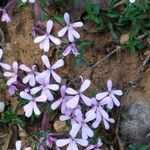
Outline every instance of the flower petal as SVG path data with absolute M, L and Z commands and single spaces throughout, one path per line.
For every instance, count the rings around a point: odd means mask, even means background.
M 120 96 L 124 94 L 123 93 L 121 90 L 113 90 L 113 94 L 116 95 Z
M 33 100 L 32 96 L 29 94 L 23 91 L 21 92 L 20 93 L 20 97 L 24 99 L 31 100 Z
M 80 94 L 81 98 L 87 106 L 91 106 L 92 104 L 92 100 L 88 97 L 82 94 L 81 95 Z
M 11 72 L 4 72 L 4 74 L 2 74 L 6 77 L 12 77 L 13 75 L 13 73 Z
M 59 59 L 52 67 L 52 69 L 56 69 L 62 67 L 64 64 L 64 60 L 63 59 Z
M 96 98 L 97 100 L 101 100 L 107 96 L 108 96 L 108 92 L 104 92 L 96 94 Z
M 60 90 L 62 98 L 63 96 L 64 98 L 66 91 L 66 86 L 64 84 L 63 86 L 61 86 Z
M 10 68 L 12 67 L 8 64 L 4 63 L 0 63 L 0 66 L 5 69 L 8 70 L 12 69 Z
M 54 44 L 59 45 L 61 44 L 61 41 L 57 38 L 51 35 L 49 35 L 49 38 Z
M 22 80 L 24 84 L 27 84 L 29 81 L 31 77 L 31 74 L 28 74 L 27 76 L 22 79 L 24 80 Z
M 0 47 L 0 58 L 1 60 L 3 53 L 3 51 Z
M 107 83 L 107 87 L 109 91 L 112 89 L 112 80 L 108 80 Z
M 96 107 L 94 107 L 88 111 L 85 115 L 86 117 L 85 121 L 88 122 L 94 120 L 96 117 Z
M 73 29 L 72 32 L 73 36 L 78 39 L 80 38 L 80 34 L 78 32 Z
M 44 55 L 41 57 L 42 61 L 47 68 L 50 69 L 51 65 L 50 67 L 50 63 L 48 57 L 45 55 Z
M 35 87 L 30 90 L 31 94 L 35 94 L 41 90 L 43 88 L 40 86 L 36 87 Z
M 64 15 L 64 19 L 67 25 L 71 24 L 70 23 L 70 17 L 68 13 L 66 12 Z
M 16 149 L 17 150 L 21 150 L 21 140 L 17 140 L 19 141 L 16 141 L 15 145 Z
M 72 31 L 74 30 L 72 28 L 68 28 L 68 38 L 70 42 L 74 42 L 74 38 L 73 33 Z
M 33 105 L 34 111 L 34 112 L 38 117 L 41 113 L 41 112 L 37 106 L 36 102 L 34 102 L 34 107 Z
M 25 112 L 25 116 L 27 117 L 31 117 L 31 116 L 33 112 L 34 103 L 35 102 L 31 101 L 30 102 L 23 107 L 23 108 Z
M 81 124 L 77 123 L 73 123 L 72 125 L 72 129 L 70 130 L 70 134 L 72 137 L 76 137 L 76 136 L 78 133 L 81 127 Z
M 52 20 L 48 20 L 50 21 L 47 21 L 47 33 L 50 33 L 52 29 L 53 25 L 53 21 Z
M 67 88 L 66 91 L 67 94 L 74 95 L 75 95 L 79 93 L 75 90 L 71 88 Z
M 56 145 L 59 147 L 62 147 L 70 143 L 71 140 L 69 139 L 61 139 L 56 141 Z
M 72 109 L 76 108 L 79 102 L 79 95 L 77 95 L 75 96 L 66 103 L 66 105 L 67 107 Z
M 51 90 L 56 91 L 59 89 L 59 85 L 57 84 L 49 84 L 51 85 L 47 85 L 46 87 Z
M 81 22 L 76 22 L 71 25 L 74 27 L 82 27 L 83 25 L 83 23 Z
M 34 39 L 34 43 L 38 43 L 44 40 L 47 36 L 48 35 L 41 35 L 43 36 L 39 36 Z
M 76 143 L 73 141 L 71 142 L 70 142 L 66 150 L 79 150 Z
M 90 86 L 91 82 L 91 81 L 87 79 L 88 80 L 84 80 L 80 88 L 80 92 L 82 93 L 83 92 Z
M 43 49 L 46 53 L 47 52 L 49 51 L 50 45 L 49 39 L 50 38 L 46 37 L 43 42 Z
M 111 94 L 111 96 L 113 100 L 113 101 L 118 108 L 120 106 L 120 102 L 119 101 L 114 95 L 115 94 Z
M 23 64 L 19 66 L 20 69 L 26 72 L 30 72 L 32 70 L 30 68 Z
M 61 77 L 58 75 L 53 71 L 51 73 L 53 77 L 57 83 L 61 83 Z
M 39 102 L 46 102 L 47 98 L 46 95 L 42 94 L 34 99 L 36 100 L 34 101 Z
M 62 102 L 62 99 L 60 99 L 51 104 L 51 108 L 54 110 L 56 110 Z
M 84 147 L 88 146 L 88 141 L 84 139 L 76 139 L 76 142 L 80 145 Z
M 65 27 L 58 32 L 58 36 L 61 37 L 63 37 L 67 31 L 68 29 L 67 25 L 66 27 Z
M 32 74 L 29 82 L 30 86 L 34 86 L 36 82 L 35 80 L 35 76 L 33 75 Z

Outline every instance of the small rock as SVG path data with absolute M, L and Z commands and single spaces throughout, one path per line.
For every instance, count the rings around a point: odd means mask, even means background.
M 11 51 L 12 50 L 11 45 L 10 43 L 6 43 L 6 51 Z
M 122 34 L 120 37 L 120 43 L 122 44 L 126 44 L 124 43 L 128 42 L 129 38 L 129 33 L 125 33 L 127 34 Z
M 54 122 L 54 128 L 56 131 L 57 132 L 62 132 L 67 131 L 68 128 L 67 125 L 65 121 L 60 121 L 58 120 Z
M 124 113 L 123 114 L 124 118 L 121 123 L 121 130 L 122 138 L 125 140 L 130 141 L 134 140 L 135 141 L 140 138 L 145 137 L 147 133 L 147 131 L 150 131 L 150 101 L 146 101 L 145 99 L 141 99 L 136 101 L 128 108 L 130 109 Z
M 5 107 L 5 103 L 4 102 L 0 102 L 0 113 L 4 112 Z

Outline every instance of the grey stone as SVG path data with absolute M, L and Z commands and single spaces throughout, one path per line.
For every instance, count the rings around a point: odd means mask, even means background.
M 139 99 L 141 100 L 136 100 L 128 109 L 127 111 L 126 111 L 122 114 L 123 118 L 121 122 L 121 127 L 120 125 L 122 137 L 125 140 L 130 141 L 134 140 L 135 141 L 141 138 L 144 138 L 149 131 L 150 133 L 150 101 L 147 101 L 143 99 Z

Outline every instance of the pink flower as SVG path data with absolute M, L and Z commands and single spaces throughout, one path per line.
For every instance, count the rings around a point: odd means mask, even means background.
M 67 26 L 62 29 L 58 32 L 58 36 L 61 37 L 63 37 L 66 33 L 68 30 L 68 38 L 70 42 L 74 42 L 74 38 L 80 39 L 78 38 L 80 38 L 80 34 L 76 31 L 73 29 L 77 27 L 82 27 L 83 25 L 83 23 L 81 22 L 70 23 L 70 17 L 68 13 L 65 13 L 64 15 L 64 19 L 66 23 Z
M 110 100 L 108 104 L 107 105 L 108 108 L 111 109 L 112 109 L 115 103 L 116 106 L 120 106 L 120 102 L 119 101 L 115 96 L 115 95 L 120 96 L 124 93 L 120 90 L 113 90 L 112 87 L 112 82 L 113 81 L 109 80 L 107 82 L 107 87 L 108 91 L 106 92 L 98 93 L 96 96 L 96 98 L 97 100 L 101 100 L 105 97 L 109 97 Z
M 21 146 L 22 144 L 21 140 L 17 140 L 19 141 L 16 141 L 15 145 L 16 149 L 17 150 L 21 150 Z M 28 147 L 23 150 L 32 150 L 32 148 L 30 147 Z
M 41 85 L 36 87 L 35 87 L 31 89 L 31 94 L 35 94 L 39 92 L 40 90 L 41 92 L 41 97 L 42 95 L 47 97 L 47 99 L 51 101 L 55 99 L 54 98 L 50 90 L 57 91 L 59 89 L 59 85 L 55 84 L 50 84 L 49 82 L 49 78 L 48 80 L 47 76 L 42 77 L 40 76 L 36 78 L 36 81 Z
M 47 98 L 45 95 L 41 95 L 41 96 L 35 98 L 29 94 L 23 91 L 21 92 L 20 93 L 20 97 L 24 99 L 29 100 L 29 103 L 24 106 L 23 108 L 25 112 L 25 116 L 27 117 L 31 117 L 31 116 L 33 112 L 33 110 L 36 115 L 40 115 L 41 113 L 41 112 L 37 106 L 36 102 L 45 102 Z
M 47 31 L 45 35 L 39 36 L 34 39 L 34 43 L 39 43 L 40 49 L 42 49 L 46 52 L 48 52 L 50 47 L 50 41 L 51 41 L 57 45 L 60 45 L 61 43 L 61 41 L 57 38 L 56 38 L 49 33 L 51 32 L 53 25 L 53 21 L 49 20 L 47 23 Z
M 75 137 L 80 130 L 81 129 L 82 140 L 83 139 L 88 139 L 88 137 L 93 137 L 94 135 L 94 133 L 88 125 L 87 123 L 89 122 L 85 120 L 87 119 L 83 119 L 83 115 L 81 111 L 82 110 L 78 110 L 74 113 L 76 113 L 77 119 L 76 118 L 77 122 L 73 122 L 72 124 L 72 128 L 70 132 L 70 135 Z
M 4 22 L 10 23 L 11 21 L 11 19 L 7 13 L 5 9 L 0 9 L 1 12 L 2 10 L 2 14 L 1 21 Z
M 17 90 L 18 90 L 16 86 L 14 85 L 17 83 L 13 83 L 9 86 L 8 91 L 10 95 L 14 95 Z
M 84 103 L 88 106 L 92 105 L 91 104 L 91 99 L 86 96 L 83 94 L 82 93 L 90 86 L 91 82 L 90 80 L 84 80 L 79 90 L 77 91 L 71 88 L 67 88 L 66 91 L 67 94 L 74 95 L 73 98 L 72 98 L 69 100 L 68 101 L 66 104 L 67 107 L 73 109 L 76 107 L 77 107 L 78 104 L 80 99 L 82 99 Z
M 75 44 L 73 43 L 68 46 L 66 48 L 63 53 L 64 56 L 66 56 L 72 52 L 75 56 L 79 55 L 78 51 Z
M 7 64 L 0 62 L 0 66 L 5 69 L 8 70 L 12 69 L 11 68 L 11 66 Z M 1 60 L 3 53 L 3 51 L 0 47 L 0 58 Z
M 36 1 L 34 0 L 29 0 L 30 4 L 31 3 L 34 3 Z M 22 0 L 23 3 L 24 1 L 24 3 L 28 1 L 28 0 Z
M 51 65 L 47 56 L 45 55 L 42 56 L 42 61 L 47 68 L 47 70 L 46 70 L 37 76 L 43 76 L 47 75 L 47 78 L 50 79 L 51 74 L 57 83 L 61 83 L 61 77 L 59 75 L 58 76 L 54 70 L 63 66 L 64 64 L 64 60 L 63 59 L 59 59 L 55 64 L 51 66 Z
M 17 62 L 13 62 L 12 66 L 13 70 L 13 72 L 4 72 L 4 76 L 7 77 L 11 77 L 7 82 L 7 84 L 8 86 L 17 81 L 18 73 L 18 63 Z
M 24 77 L 22 81 L 23 81 L 24 84 L 27 84 L 29 81 L 30 86 L 34 86 L 36 82 L 35 80 L 35 76 L 37 73 L 35 71 L 36 65 L 33 65 L 32 68 L 33 69 L 31 69 L 25 65 L 23 64 L 19 66 L 20 69 L 28 73 L 26 77 Z
M 88 145 L 88 141 L 84 139 L 79 139 L 71 136 L 70 138 L 66 139 L 60 139 L 56 141 L 57 148 L 58 147 L 65 147 L 63 146 L 68 145 L 67 150 L 79 150 L 78 146 L 76 145 L 82 145 L 80 146 L 86 147 Z
M 75 112 L 79 112 L 77 111 L 82 109 L 80 108 L 82 107 L 78 106 L 74 109 L 67 109 L 67 111 L 63 114 L 65 115 L 61 115 L 59 119 L 62 121 L 71 120 L 71 124 L 74 124 L 72 123 L 77 122 L 78 115 L 77 117 L 77 114 L 79 114 Z
M 61 95 L 61 96 L 58 100 L 53 103 L 52 103 L 51 107 L 53 110 L 57 109 L 61 104 L 61 113 L 65 114 L 65 113 L 67 110 L 66 103 L 70 97 L 71 96 L 66 96 L 65 90 L 66 92 L 66 87 L 64 84 L 63 87 L 62 85 L 60 89 Z
M 100 141 L 102 140 L 99 138 L 97 144 L 93 145 L 89 145 L 86 149 L 87 150 L 101 150 L 100 147 L 104 144 Z
M 107 98 L 106 98 L 102 100 L 99 102 L 94 98 L 92 99 L 93 103 L 92 101 L 93 106 L 92 107 L 86 114 L 86 118 L 85 120 L 87 121 L 91 121 L 95 119 L 95 120 L 92 125 L 93 128 L 97 128 L 101 122 L 102 120 L 103 122 L 106 130 L 107 128 L 107 131 L 110 127 L 108 122 L 114 123 L 114 119 L 110 118 L 109 117 L 108 113 L 103 109 L 103 106 L 108 103 L 108 101 L 111 99 Z

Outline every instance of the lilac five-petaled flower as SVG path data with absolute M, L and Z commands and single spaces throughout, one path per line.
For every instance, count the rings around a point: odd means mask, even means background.
M 24 84 L 27 84 L 29 81 L 30 86 L 34 86 L 36 82 L 35 80 L 35 76 L 37 73 L 35 71 L 36 65 L 33 65 L 31 69 L 25 65 L 23 64 L 19 66 L 19 68 L 27 73 L 27 76 L 22 79 L 24 80 L 22 80 Z
M 61 97 L 52 104 L 51 107 L 53 110 L 57 109 L 61 104 L 61 113 L 65 114 L 67 110 L 66 103 L 68 100 L 69 98 L 70 100 L 70 96 L 66 96 L 66 91 L 65 93 L 66 89 L 66 87 L 65 85 L 61 86 L 60 90 L 61 96 Z
M 11 68 L 11 66 L 5 63 L 0 62 L 0 66 L 5 69 L 8 70 L 12 69 Z M 0 50 L 0 61 L 1 59 L 3 54 L 3 50 L 1 48 Z
M 110 100 L 109 98 L 106 98 L 99 102 L 94 98 L 92 98 L 92 107 L 86 114 L 86 121 L 91 121 L 95 119 L 95 120 L 92 125 L 93 128 L 97 128 L 101 122 L 102 120 L 103 122 L 106 130 L 107 128 L 107 131 L 110 127 L 109 123 L 107 122 L 114 123 L 114 119 L 110 118 L 109 117 L 108 113 L 104 110 L 103 106 L 107 104 Z
M 8 91 L 10 95 L 14 95 L 18 89 L 17 90 L 16 84 L 18 83 L 13 83 L 8 87 Z
M 33 112 L 33 110 L 36 115 L 40 115 L 41 113 L 41 112 L 37 106 L 37 103 L 35 102 L 46 102 L 47 98 L 45 95 L 40 95 L 42 96 L 36 97 L 36 98 L 26 92 L 22 91 L 21 93 L 20 91 L 20 97 L 24 99 L 29 100 L 29 103 L 24 106 L 23 108 L 25 112 L 25 116 L 27 117 L 31 117 Z
M 84 80 L 79 90 L 77 91 L 71 88 L 67 88 L 66 91 L 66 93 L 70 95 L 74 95 L 73 98 L 72 98 L 69 100 L 68 101 L 66 104 L 67 107 L 70 108 L 75 109 L 73 108 L 77 107 L 78 104 L 80 99 L 82 99 L 84 103 L 88 106 L 92 105 L 91 104 L 91 99 L 83 94 L 84 91 L 90 86 L 91 82 L 91 81 L 87 79 L 88 80 Z
M 55 100 L 54 99 L 54 97 L 50 90 L 57 91 L 59 89 L 59 85 L 55 84 L 50 84 L 49 82 L 49 78 L 48 80 L 47 76 L 43 77 L 38 76 L 40 77 L 36 77 L 36 80 L 40 85 L 31 89 L 31 94 L 35 94 L 39 92 L 40 90 L 41 92 L 41 96 L 44 95 L 46 96 L 49 101 Z
M 102 140 L 99 138 L 97 144 L 93 145 L 89 145 L 86 149 L 87 150 L 101 150 L 100 147 L 104 144 L 100 141 Z
M 84 139 L 79 139 L 71 136 L 70 138 L 66 139 L 60 139 L 56 141 L 56 145 L 59 147 L 65 147 L 63 146 L 68 145 L 67 150 L 79 150 L 78 146 L 76 145 L 82 145 L 80 146 L 86 147 L 88 145 L 88 141 Z
M 68 38 L 70 42 L 74 42 L 74 38 L 80 39 L 78 38 L 80 38 L 80 34 L 76 31 L 73 29 L 77 27 L 82 27 L 83 25 L 83 23 L 81 22 L 70 23 L 70 17 L 68 13 L 65 13 L 64 15 L 64 19 L 66 23 L 67 26 L 62 29 L 58 32 L 58 36 L 61 37 L 63 37 L 66 33 L 68 30 Z
M 101 100 L 106 97 L 109 97 L 110 100 L 108 104 L 107 105 L 108 108 L 111 109 L 112 109 L 115 103 L 116 106 L 120 106 L 120 102 L 119 101 L 115 96 L 115 95 L 120 96 L 124 93 L 120 90 L 113 90 L 112 87 L 112 82 L 113 81 L 109 80 L 107 82 L 107 87 L 108 91 L 106 92 L 99 93 L 96 95 L 96 99 L 99 100 Z
M 77 49 L 75 44 L 73 43 L 69 45 L 65 48 L 65 49 L 63 53 L 64 56 L 66 56 L 70 54 L 71 53 L 72 53 L 76 56 L 79 55 L 78 49 Z
M 12 83 L 17 82 L 18 72 L 18 63 L 17 62 L 13 62 L 12 66 L 13 70 L 13 72 L 4 72 L 4 76 L 7 77 L 12 77 L 7 81 L 7 85 L 10 86 Z
M 53 21 L 49 20 L 47 23 L 47 33 L 46 31 L 45 35 L 39 36 L 34 39 L 34 43 L 39 43 L 40 50 L 41 49 L 42 49 L 46 52 L 48 52 L 50 47 L 50 42 L 51 40 L 54 44 L 59 45 L 61 44 L 61 41 L 57 38 L 56 38 L 49 33 L 51 32 L 53 25 Z
M 45 55 L 42 56 L 42 61 L 47 68 L 47 70 L 46 70 L 37 76 L 43 76 L 47 75 L 47 78 L 50 79 L 51 74 L 57 83 L 61 83 L 61 77 L 57 74 L 56 73 L 54 70 L 63 66 L 64 64 L 64 60 L 63 59 L 59 59 L 56 63 L 51 66 L 51 65 L 47 56 Z
M 94 135 L 94 133 L 88 125 L 88 123 L 87 125 L 88 121 L 85 121 L 87 120 L 83 118 L 83 114 L 82 114 L 81 110 L 78 109 L 76 112 L 76 117 L 77 115 L 76 119 L 76 123 L 75 120 L 72 124 L 72 128 L 70 132 L 70 135 L 75 137 L 80 130 L 81 129 L 82 140 L 83 139 L 88 139 L 88 137 L 93 137 Z
M 8 14 L 6 10 L 7 9 L 0 9 L 1 13 L 2 11 L 1 21 L 3 22 L 7 22 L 7 23 L 11 22 L 11 19 Z

